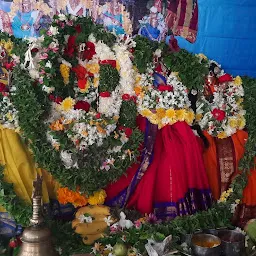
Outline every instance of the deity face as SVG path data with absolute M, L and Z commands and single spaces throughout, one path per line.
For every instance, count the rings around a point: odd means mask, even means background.
M 22 11 L 23 13 L 27 13 L 31 11 L 32 9 L 32 5 L 30 0 L 22 0 Z
M 157 14 L 155 13 L 150 13 L 150 25 L 155 28 L 158 26 L 158 21 Z

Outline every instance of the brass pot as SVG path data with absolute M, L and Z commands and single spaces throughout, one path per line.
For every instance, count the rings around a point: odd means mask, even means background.
M 22 239 L 22 245 L 19 253 L 18 256 L 58 256 L 58 253 L 56 252 L 52 242 L 51 234 L 49 229 L 45 227 L 31 226 L 33 227 L 26 228 L 23 233 L 22 236 L 21 241 Z

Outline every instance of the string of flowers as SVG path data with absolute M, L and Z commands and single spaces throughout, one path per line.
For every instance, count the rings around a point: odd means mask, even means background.
M 190 102 L 188 98 L 188 91 L 184 85 L 180 81 L 177 73 L 172 73 L 168 76 L 167 81 L 167 85 L 162 85 L 162 84 L 157 87 L 153 86 L 153 73 L 154 71 L 152 67 L 149 67 L 146 74 L 138 75 L 138 82 L 135 88 L 135 90 L 138 96 L 138 110 L 140 114 L 148 119 L 152 123 L 158 125 L 159 129 L 168 124 L 172 125 L 173 124 L 179 121 L 184 121 L 191 125 L 194 119 L 194 113 L 190 107 Z
M 211 96 L 208 99 L 204 92 L 199 93 L 197 104 L 196 116 L 196 120 L 202 129 L 207 131 L 211 135 L 218 138 L 222 139 L 230 136 L 236 133 L 237 130 L 242 130 L 245 126 L 245 111 L 242 104 L 243 100 L 244 92 L 242 84 L 242 79 L 238 76 L 235 78 L 228 74 L 226 74 L 221 69 L 216 78 L 216 82 L 211 84 L 205 83 L 205 90 L 207 86 Z M 209 66 L 211 63 L 209 61 Z

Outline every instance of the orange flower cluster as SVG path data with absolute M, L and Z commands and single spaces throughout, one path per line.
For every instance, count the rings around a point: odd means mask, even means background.
M 64 120 L 58 120 L 54 121 L 50 126 L 50 129 L 54 131 L 63 131 L 64 129 L 64 124 L 61 122 Z
M 79 207 L 87 205 L 88 201 L 87 198 L 78 192 L 76 192 L 72 191 L 65 187 L 66 188 L 59 188 L 57 192 L 58 200 L 61 204 L 65 204 L 70 203 L 74 205 L 75 207 Z

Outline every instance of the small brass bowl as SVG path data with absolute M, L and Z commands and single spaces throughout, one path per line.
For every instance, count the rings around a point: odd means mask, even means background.
M 197 234 L 193 235 L 191 242 L 193 244 L 191 245 L 193 253 L 197 256 L 217 256 L 221 255 L 221 240 L 216 236 L 210 234 L 206 234 L 200 233 L 202 234 Z

